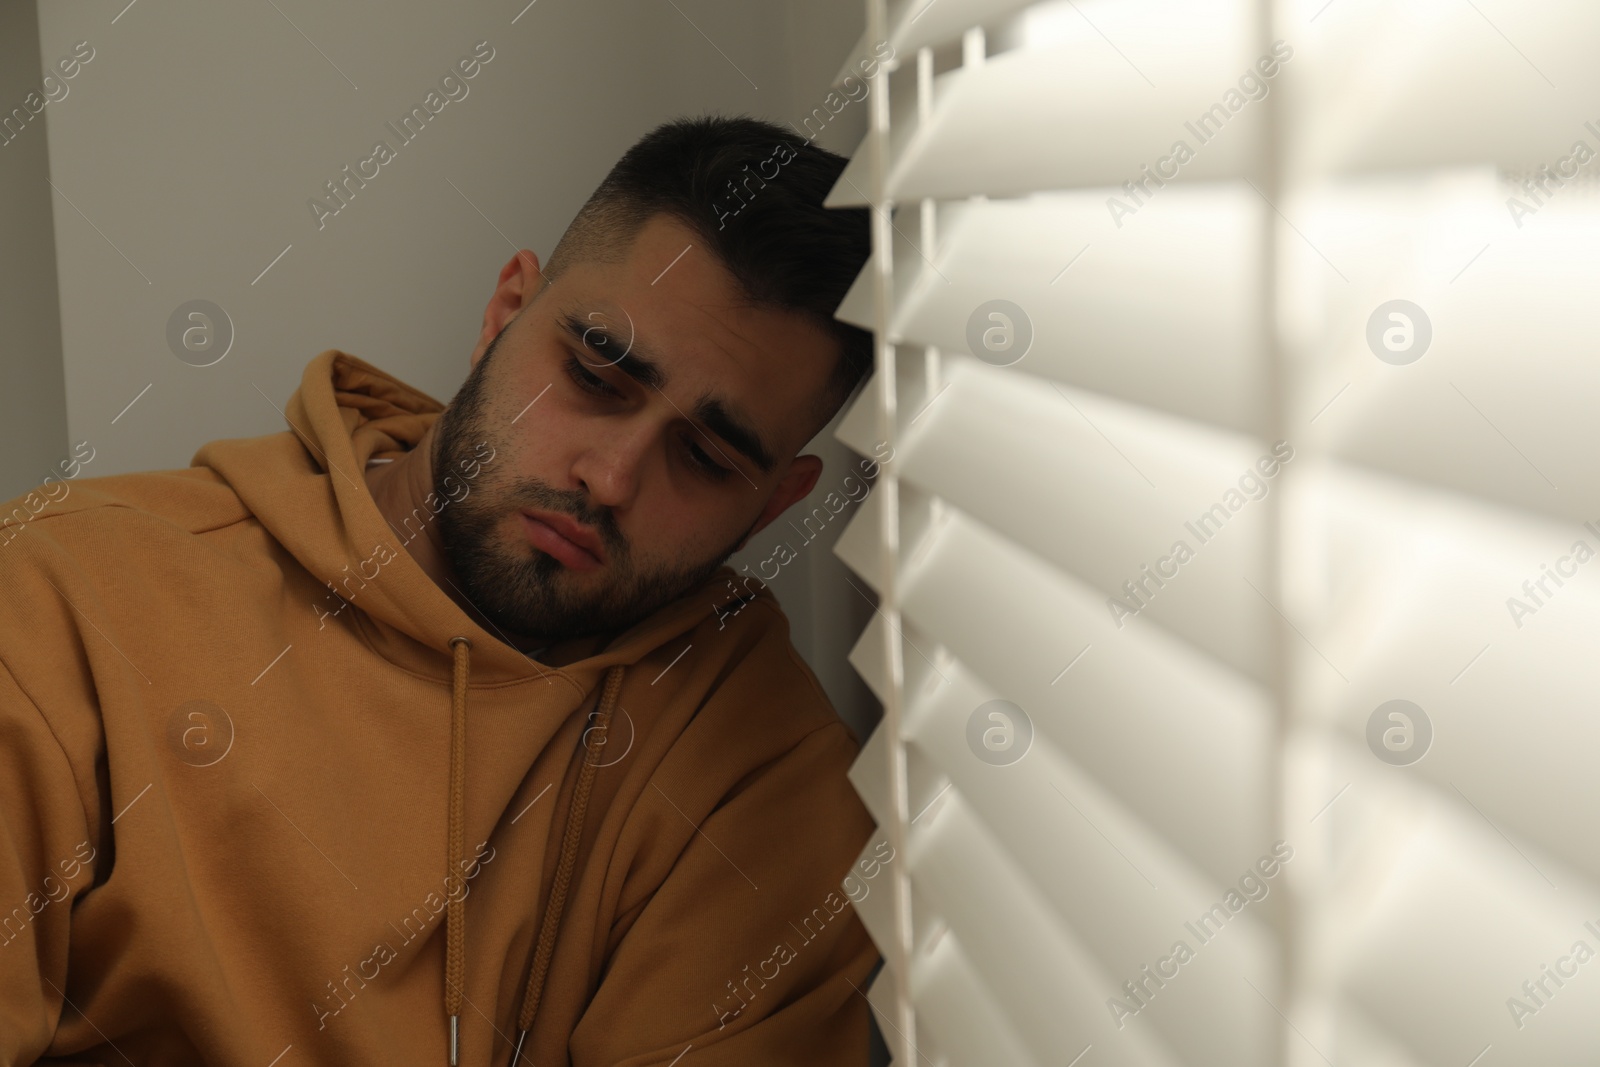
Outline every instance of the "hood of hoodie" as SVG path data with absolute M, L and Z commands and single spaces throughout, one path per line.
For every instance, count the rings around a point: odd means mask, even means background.
M 310 362 L 283 412 L 293 435 L 212 441 L 198 451 L 191 462 L 216 470 L 273 537 L 330 590 L 326 611 L 344 613 L 335 591 L 351 588 L 352 570 L 384 546 L 395 555 L 349 602 L 360 611 L 351 612 L 375 651 L 405 669 L 443 679 L 450 675 L 452 637 L 465 636 L 472 642 L 472 681 L 487 684 L 543 675 L 572 686 L 578 693 L 592 693 L 608 667 L 628 664 L 703 620 L 714 603 L 733 603 L 732 597 L 710 597 L 702 590 L 724 586 L 735 573 L 726 566 L 706 582 L 621 633 L 568 639 L 544 649 L 537 661 L 472 620 L 413 560 L 373 499 L 363 476 L 370 458 L 387 458 L 414 447 L 445 408 L 439 401 L 358 358 L 338 350 L 326 350 Z M 737 599 L 772 595 L 764 589 Z

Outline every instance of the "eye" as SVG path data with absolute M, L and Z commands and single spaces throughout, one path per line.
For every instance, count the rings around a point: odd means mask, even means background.
M 707 476 L 717 481 L 724 480 L 734 472 L 729 468 L 725 467 L 713 460 L 699 445 L 692 436 L 686 435 L 683 439 L 685 447 L 694 466 Z
M 622 394 L 606 381 L 585 368 L 582 358 L 569 351 L 565 366 L 568 375 L 579 388 L 595 396 L 611 399 L 620 398 Z M 702 449 L 692 434 L 685 434 L 682 438 L 682 444 L 691 464 L 697 472 L 714 481 L 724 481 L 736 471 L 717 462 Z
M 569 353 L 566 363 L 566 369 L 569 376 L 580 388 L 594 395 L 606 397 L 617 397 L 622 395 L 608 383 L 584 368 L 580 359 L 575 355 Z

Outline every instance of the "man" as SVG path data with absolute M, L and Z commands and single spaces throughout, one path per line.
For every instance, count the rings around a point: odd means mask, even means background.
M 865 374 L 871 339 L 830 317 L 869 252 L 864 212 L 820 207 L 844 162 L 763 122 L 714 119 L 668 123 L 630 149 L 568 228 L 546 268 L 525 249 L 501 269 L 463 387 L 449 408 L 338 350 L 311 360 L 278 435 L 208 443 L 187 469 L 78 481 L 58 504 L 13 512 L 0 539 L 0 1063 L 298 1064 L 748 1065 L 864 1062 L 869 1008 L 861 992 L 877 957 L 840 884 L 875 876 L 893 852 L 860 857 L 872 824 L 844 776 L 857 747 L 793 646 L 772 594 L 721 564 L 817 483 L 821 460 L 796 453 L 828 421 Z

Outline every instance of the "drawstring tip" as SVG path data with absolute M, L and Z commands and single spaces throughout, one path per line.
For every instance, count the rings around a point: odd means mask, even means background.
M 510 1067 L 515 1067 L 519 1063 L 522 1049 L 528 1033 L 526 1030 L 521 1030 L 519 1034 Z
M 458 1063 L 459 1039 L 458 1026 L 460 1017 L 452 1014 L 449 1018 L 450 1026 L 450 1037 L 449 1060 L 450 1067 L 457 1067 Z

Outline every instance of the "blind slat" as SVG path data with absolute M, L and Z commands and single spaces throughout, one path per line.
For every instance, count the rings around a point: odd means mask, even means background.
M 938 252 L 931 260 L 907 242 L 896 249 L 896 311 L 889 337 L 1009 364 L 1015 371 L 1095 391 L 1176 415 L 1253 434 L 1264 433 L 1264 355 L 1254 304 L 1261 285 L 1258 250 L 1266 207 L 1254 191 L 1241 183 L 1168 188 L 1128 215 L 1107 210 L 1108 190 L 941 205 Z M 1000 297 L 1020 309 L 1030 341 L 1024 355 L 992 355 L 982 347 L 982 328 L 991 325 L 983 306 Z M 837 311 L 837 317 L 871 329 L 870 279 L 864 272 Z M 970 334 L 979 323 L 977 349 Z
M 1001 697 L 1021 706 L 1040 737 L 1044 736 L 1198 868 L 1228 882 L 1259 852 L 1266 834 L 1268 716 L 1262 691 L 1154 628 L 1115 631 L 1100 620 L 1100 604 L 1088 602 L 1060 575 L 1039 566 L 973 524 L 955 518 L 945 527 L 927 565 L 905 588 L 904 615 L 929 641 L 918 642 L 929 656 L 936 641 Z M 960 670 L 940 664 L 939 672 L 907 693 L 936 692 Z M 1004 624 L 971 609 L 981 598 L 1005 605 Z M 1032 777 L 1046 772 L 1024 759 L 1013 767 L 1015 775 Z M 919 658 L 916 649 L 906 649 L 907 662 Z

